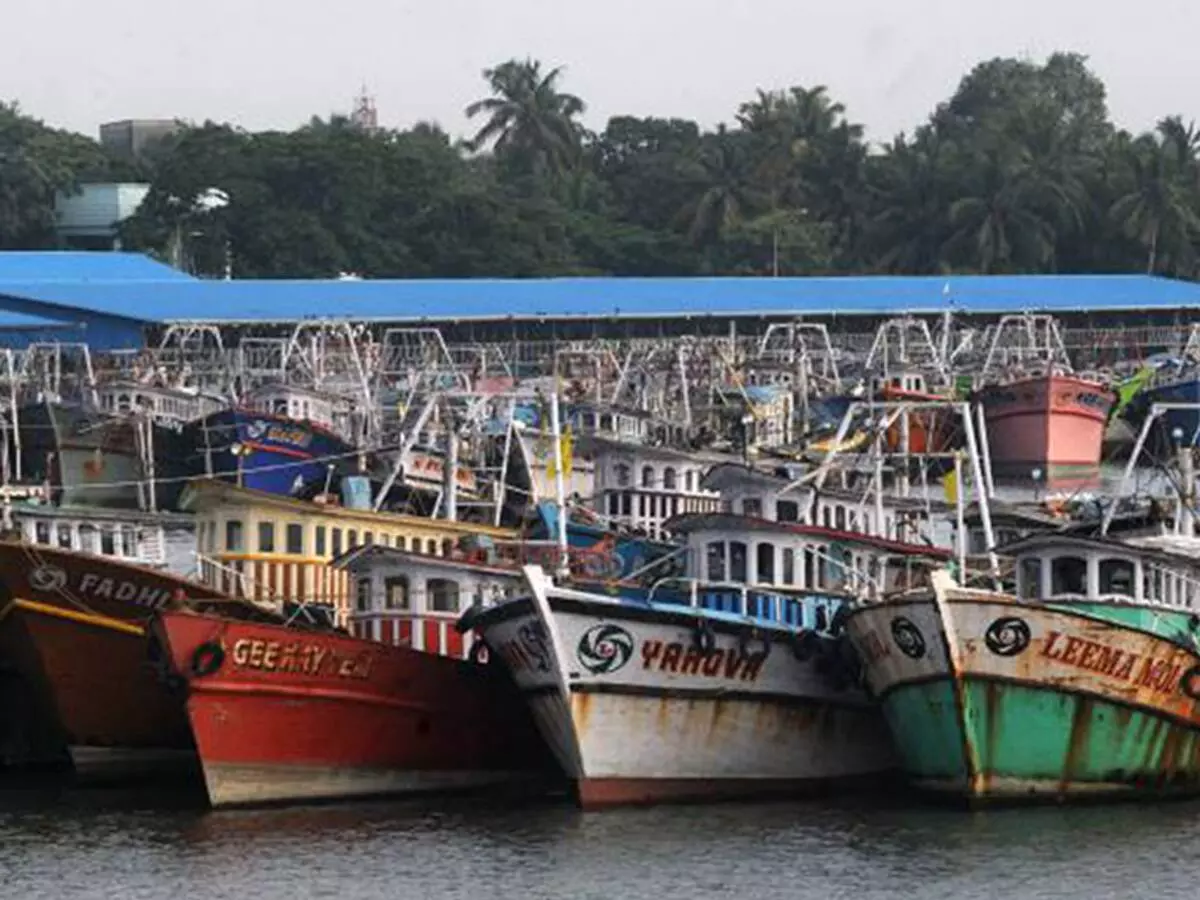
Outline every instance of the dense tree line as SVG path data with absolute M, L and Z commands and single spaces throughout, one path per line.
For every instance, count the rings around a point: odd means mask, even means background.
M 368 132 L 346 119 L 314 120 L 295 131 L 254 133 L 215 123 L 182 129 L 131 170 L 109 160 L 88 138 L 47 128 L 12 106 L 0 106 L 0 248 L 53 246 L 53 196 L 84 180 L 142 176 L 153 184 L 147 200 L 122 231 L 127 246 L 186 261 L 197 273 L 219 275 L 227 264 L 241 277 L 316 277 L 350 273 L 371 277 L 618 275 L 1145 271 L 1194 278 L 1200 266 L 1200 134 L 1178 117 L 1163 118 L 1152 132 L 1135 135 L 1116 127 L 1108 117 L 1104 86 L 1079 55 L 1062 53 L 1040 63 L 999 58 L 978 65 L 919 128 L 872 147 L 841 105 L 821 86 L 758 92 L 738 108 L 733 123 L 708 131 L 689 119 L 617 116 L 598 134 L 583 128 L 584 101 L 566 91 L 564 72 L 531 60 L 506 62 L 484 73 L 487 95 L 466 110 L 478 130 L 469 141 L 456 141 L 435 125 Z M 194 200 L 216 187 L 228 204 L 204 206 Z

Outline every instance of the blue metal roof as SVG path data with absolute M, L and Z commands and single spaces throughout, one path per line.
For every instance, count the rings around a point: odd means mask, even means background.
M 10 282 L 151 281 L 194 281 L 193 277 L 142 254 L 119 252 L 87 251 L 0 251 L 0 281 Z
M 0 309 L 0 330 L 31 330 L 73 328 L 82 328 L 82 323 L 78 322 L 51 319 L 9 310 Z
M 0 280 L 0 295 L 151 322 L 192 321 L 253 322 L 332 318 L 399 322 L 560 318 L 885 314 L 938 312 L 948 309 L 973 313 L 1105 311 L 1200 308 L 1200 284 L 1142 275 L 1037 276 L 895 276 L 792 278 L 576 278 L 513 280 L 460 280 L 216 281 L 181 278 L 168 280 L 82 281 L 48 279 L 34 282 Z

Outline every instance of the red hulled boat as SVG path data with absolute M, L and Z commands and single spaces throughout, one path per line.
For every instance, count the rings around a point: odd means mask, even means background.
M 155 632 L 165 648 L 174 670 L 187 681 L 186 708 L 211 803 L 220 806 L 468 789 L 517 782 L 538 782 L 553 766 L 520 695 L 502 668 L 330 632 L 306 632 L 279 625 L 243 622 L 186 612 L 164 612 L 156 618 Z
M 94 554 L 14 541 L 0 541 L 0 658 L 3 662 L 3 704 L 0 750 L 8 764 L 72 763 L 81 776 L 146 775 L 163 766 L 173 769 L 195 765 L 190 733 L 178 692 L 173 692 L 155 661 L 148 658 L 145 625 L 157 610 L 196 599 L 218 600 L 210 588 L 164 572 Z

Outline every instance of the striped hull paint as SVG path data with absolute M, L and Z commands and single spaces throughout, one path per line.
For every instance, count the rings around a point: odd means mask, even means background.
M 1003 595 L 949 589 L 940 607 L 934 599 L 896 601 L 856 610 L 847 621 L 847 630 L 865 663 L 867 682 L 880 701 L 908 777 L 916 786 L 976 802 L 1200 793 L 1200 704 L 1191 694 L 1200 695 L 1199 656 L 1177 642 L 1193 630 L 1187 614 L 1160 611 L 1156 620 L 1147 610 L 1086 604 L 1067 606 L 1020 603 Z
M 486 643 L 505 661 L 528 701 L 541 732 L 575 787 L 583 808 L 663 802 L 772 796 L 866 782 L 894 771 L 897 766 L 882 718 L 859 690 L 832 684 L 811 659 L 800 661 L 782 631 L 766 643 L 743 643 L 743 626 L 714 621 L 713 651 L 702 655 L 692 646 L 695 617 L 689 612 L 660 612 L 619 603 L 606 597 L 557 588 L 531 574 L 535 594 L 485 611 L 475 622 Z
M 151 756 L 179 763 L 170 767 L 156 766 L 156 774 L 169 769 L 184 775 L 194 771 L 194 757 L 181 694 L 171 691 L 147 657 L 144 629 L 132 623 L 26 600 L 15 600 L 0 627 L 4 632 L 2 646 L 24 645 L 22 674 L 41 699 L 36 719 L 45 733 L 56 733 L 67 748 L 75 773 L 83 779 L 117 780 L 149 774 L 143 763 Z

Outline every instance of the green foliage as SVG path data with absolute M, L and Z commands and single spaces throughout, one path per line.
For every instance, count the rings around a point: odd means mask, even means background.
M 679 118 L 615 116 L 595 135 L 579 124 L 586 104 L 564 89 L 565 72 L 530 59 L 505 61 L 483 72 L 485 96 L 466 108 L 477 129 L 470 140 L 456 142 L 436 126 L 423 123 L 404 131 L 364 130 L 345 118 L 315 119 L 294 131 L 251 133 L 212 122 L 182 129 L 140 164 L 153 187 L 138 214 L 123 225 L 123 241 L 203 274 L 251 277 L 329 277 L 348 272 L 367 277 L 516 277 L 579 274 L 641 275 L 1144 271 L 1194 278 L 1200 265 L 1200 135 L 1177 117 L 1164 118 L 1153 132 L 1134 136 L 1112 126 L 1103 87 L 1081 55 L 1058 52 L 1043 63 L 998 58 L 978 64 L 923 124 L 883 145 L 872 145 L 824 85 L 758 91 L 713 131 Z M 127 176 L 88 139 L 49 128 L 0 104 L 0 248 L 53 246 L 53 196 L 89 179 Z M 197 203 L 216 189 L 227 202 Z

